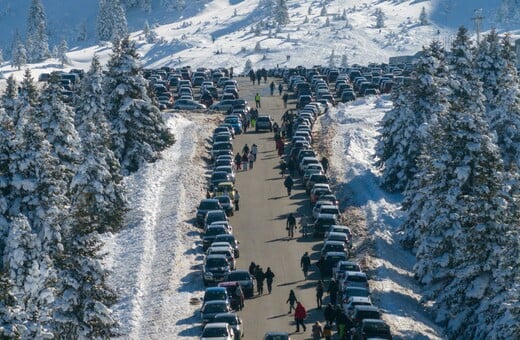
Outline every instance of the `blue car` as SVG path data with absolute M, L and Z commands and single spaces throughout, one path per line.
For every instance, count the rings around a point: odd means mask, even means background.
M 241 117 L 239 117 L 235 115 L 230 115 L 225 118 L 224 123 L 230 124 L 233 128 L 235 132 L 235 134 L 241 134 L 243 130 L 242 122 L 240 118 Z

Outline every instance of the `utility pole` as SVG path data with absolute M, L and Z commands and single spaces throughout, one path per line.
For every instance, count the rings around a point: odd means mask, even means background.
M 479 44 L 480 40 L 480 26 L 484 18 L 482 15 L 482 8 L 474 10 L 474 17 L 473 17 L 470 19 L 474 22 L 476 34 L 477 34 L 477 44 Z

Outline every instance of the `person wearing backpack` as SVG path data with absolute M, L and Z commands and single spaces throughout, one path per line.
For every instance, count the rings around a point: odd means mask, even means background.
M 271 294 L 272 290 L 272 285 L 275 275 L 272 271 L 270 267 L 267 267 L 267 269 L 264 275 L 267 285 L 268 293 Z

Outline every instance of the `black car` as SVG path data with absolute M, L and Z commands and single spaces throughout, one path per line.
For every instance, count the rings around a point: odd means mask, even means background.
M 203 251 L 206 251 L 211 245 L 214 241 L 216 236 L 220 234 L 229 234 L 229 230 L 225 225 L 221 224 L 217 224 L 215 225 L 210 225 L 207 229 L 207 230 L 203 236 Z
M 217 199 L 203 199 L 200 203 L 198 208 L 197 209 L 196 214 L 196 218 L 197 224 L 200 226 L 204 226 L 203 225 L 207 212 L 211 210 L 222 210 L 222 206 L 221 205 Z
M 204 260 L 202 272 L 204 285 L 206 286 L 210 284 L 216 284 L 223 281 L 230 271 L 229 263 L 225 255 L 216 254 L 206 256 L 205 260 Z
M 246 270 L 235 270 L 228 273 L 224 281 L 234 281 L 239 282 L 242 288 L 245 297 L 254 297 L 254 292 L 255 284 L 254 277 Z
M 370 338 L 385 339 L 392 340 L 392 337 L 389 325 L 385 321 L 377 319 L 363 319 L 361 323 L 356 330 L 355 335 L 354 333 L 353 339 L 372 339 Z
M 273 131 L 273 124 L 272 120 L 270 116 L 264 116 L 266 115 L 262 116 L 258 116 L 257 121 L 256 119 L 255 131 L 266 130 Z
M 222 171 L 214 171 L 211 176 L 210 181 L 210 191 L 220 183 L 224 182 L 228 182 L 232 181 L 232 177 L 226 172 Z

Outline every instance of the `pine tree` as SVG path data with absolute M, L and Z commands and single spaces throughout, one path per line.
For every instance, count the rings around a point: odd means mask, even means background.
M 260 42 L 261 41 L 257 41 L 254 48 L 254 52 L 257 53 L 258 53 L 262 52 L 262 48 Z
M 484 89 L 489 88 L 485 93 L 488 100 L 488 111 L 487 118 L 492 130 L 496 132 L 497 142 L 500 149 L 506 170 L 511 173 L 510 177 L 512 181 L 518 178 L 517 170 L 520 166 L 520 81 L 516 71 L 514 47 L 510 36 L 506 35 L 502 40 L 501 46 L 498 41 L 498 36 L 494 35 L 492 37 L 487 36 L 485 40 L 493 39 L 493 48 L 489 48 L 490 53 L 481 56 L 481 60 L 491 61 L 491 63 L 479 63 L 479 69 L 483 69 L 483 65 L 487 66 L 481 74 L 481 79 L 484 85 Z
M 88 33 L 87 28 L 85 21 L 82 21 L 79 26 L 78 30 L 78 34 L 76 40 L 81 42 L 86 40 L 87 38 Z
M 288 9 L 287 6 L 286 0 L 276 0 L 276 3 L 274 13 L 275 17 L 274 19 L 277 24 L 281 26 L 286 25 L 290 22 Z
M 150 43 L 155 43 L 157 40 L 157 33 L 151 29 L 147 20 L 145 20 L 143 31 L 143 33 L 145 37 L 146 42 L 152 44 Z
M 6 277 L 9 282 L 7 293 L 15 299 L 11 303 L 9 319 L 11 323 L 9 333 L 19 334 L 21 339 L 49 339 L 53 337 L 47 326 L 51 316 L 48 312 L 48 308 L 52 302 L 52 293 L 48 273 L 50 269 L 45 254 L 42 250 L 38 235 L 32 232 L 29 222 L 25 216 L 21 215 L 13 218 L 9 228 L 9 234 L 6 240 L 6 247 L 4 251 L 4 267 L 7 268 Z
M 496 106 L 494 101 L 499 89 L 497 85 L 498 75 L 503 67 L 505 67 L 504 62 L 500 55 L 500 40 L 496 31 L 493 29 L 481 41 L 476 51 L 475 62 L 479 78 L 482 82 L 483 86 L 484 94 L 486 98 L 486 111 L 492 111 Z
M 330 57 L 329 55 L 329 59 L 328 66 L 331 67 L 335 67 L 335 57 L 336 59 L 334 48 L 331 52 Z
M 66 40 L 62 40 L 58 48 L 58 57 L 60 61 L 62 67 L 65 65 L 70 63 L 70 59 L 68 58 L 67 53 L 69 49 Z
M 447 84 L 450 92 L 450 108 L 438 120 L 431 129 L 432 140 L 428 152 L 423 154 L 422 174 L 417 178 L 425 184 L 421 189 L 427 196 L 420 215 L 417 261 L 415 268 L 417 279 L 426 285 L 425 297 L 433 299 L 437 316 L 436 321 L 445 325 L 450 338 L 478 338 L 477 330 L 483 320 L 494 320 L 492 315 L 479 315 L 478 311 L 484 296 L 488 298 L 508 289 L 511 284 L 511 276 L 496 269 L 500 261 L 500 249 L 507 249 L 510 241 L 507 235 L 515 230 L 518 219 L 512 212 L 516 211 L 515 203 L 508 192 L 501 159 L 484 116 L 482 88 L 472 68 L 471 44 L 465 29 L 461 27 L 453 44 L 450 79 Z M 493 281 L 493 277 L 508 277 L 506 285 Z
M 90 69 L 83 80 L 79 96 L 76 105 L 78 131 L 82 141 L 82 160 L 71 186 L 73 193 L 83 192 L 90 197 L 89 201 L 91 205 L 90 218 L 96 221 L 97 232 L 101 233 L 118 231 L 122 227 L 124 214 L 126 210 L 126 202 L 122 180 L 120 165 L 112 150 L 110 127 L 105 114 L 106 107 L 102 85 L 103 76 L 101 66 L 97 57 L 93 57 Z
M 341 60 L 340 66 L 343 67 L 348 67 L 348 56 L 345 54 L 343 54 Z
M 376 9 L 372 15 L 373 16 L 375 17 L 376 21 L 375 27 L 378 28 L 382 28 L 384 27 L 384 23 L 386 19 L 386 15 L 384 13 L 381 8 L 376 8 Z
M 4 109 L 5 114 L 12 119 L 14 116 L 14 110 L 16 105 L 17 93 L 17 83 L 12 74 L 7 80 L 5 90 L 1 98 L 1 102 L 0 106 Z
M 421 12 L 419 18 L 420 25 L 428 25 L 428 21 L 427 14 L 425 8 L 426 7 L 422 7 Z
M 71 107 L 63 102 L 61 92 L 60 78 L 58 73 L 52 73 L 47 86 L 43 90 L 40 97 L 39 114 L 39 122 L 47 139 L 52 146 L 52 154 L 58 159 L 63 167 L 63 177 L 67 184 L 71 182 L 72 176 L 76 171 L 77 165 L 79 161 L 79 152 L 80 140 L 74 124 L 74 113 Z
M 123 7 L 121 5 L 118 0 L 100 0 L 100 8 L 97 20 L 97 33 L 100 40 L 105 41 L 112 41 L 123 38 L 127 33 L 127 25 L 126 14 Z
M 249 72 L 252 68 L 252 61 L 249 59 L 247 59 L 244 67 L 244 73 L 245 73 Z
M 21 41 L 18 41 L 15 48 L 12 53 L 13 57 L 12 58 L 13 62 L 11 64 L 19 70 L 20 70 L 23 65 L 24 67 L 27 63 L 27 53 L 25 47 Z
M 32 0 L 29 10 L 26 33 L 27 37 L 26 42 L 27 54 L 29 62 L 38 62 L 44 60 L 50 56 L 48 41 L 47 26 L 47 21 L 41 0 Z
M 135 46 L 129 39 L 125 37 L 119 45 L 114 46 L 113 54 L 108 64 L 108 71 L 105 83 L 105 90 L 108 97 L 107 104 L 108 119 L 111 124 L 114 152 L 121 165 L 123 175 L 136 171 L 147 162 L 153 162 L 159 158 L 159 152 L 174 143 L 174 137 L 169 131 L 158 108 L 154 106 L 147 92 L 147 82 L 143 77 Z

